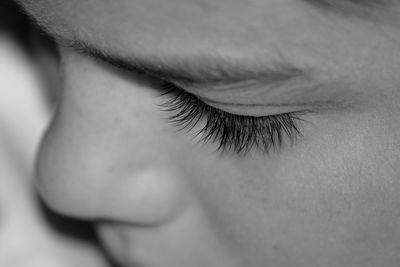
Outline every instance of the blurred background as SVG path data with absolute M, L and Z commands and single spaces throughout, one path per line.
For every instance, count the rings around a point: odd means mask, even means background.
M 0 5 L 0 267 L 53 267 L 64 266 L 73 267 L 77 266 L 98 267 L 112 265 L 105 258 L 90 223 L 71 219 L 55 213 L 47 208 L 42 202 L 36 193 L 34 181 L 35 172 L 34 168 L 35 156 L 40 140 L 51 117 L 56 105 L 60 87 L 59 55 L 55 42 L 38 27 L 13 0 L 1 0 Z

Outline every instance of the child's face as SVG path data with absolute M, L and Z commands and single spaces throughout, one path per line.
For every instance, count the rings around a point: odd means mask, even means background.
M 57 112 L 42 145 L 38 163 L 39 170 L 38 185 L 44 198 L 55 209 L 68 215 L 95 221 L 106 245 L 123 266 L 180 267 L 238 267 L 399 266 L 400 234 L 400 97 L 398 91 L 400 80 L 400 58 L 399 33 L 395 27 L 325 13 L 300 1 L 264 0 L 233 1 L 225 0 L 192 0 L 32 1 L 24 3 L 29 11 L 63 42 L 76 47 L 62 50 L 64 87 Z M 152 77 L 133 71 L 123 71 L 84 55 L 76 48 L 83 43 L 150 70 L 178 70 L 178 75 L 164 77 L 211 106 L 235 114 L 231 117 L 203 107 L 204 115 L 193 129 L 182 129 L 167 119 L 178 111 L 166 111 L 161 107 L 171 96 L 160 96 L 161 77 Z M 209 114 L 209 127 L 228 131 L 213 133 L 217 140 L 204 143 L 195 133 L 205 125 Z M 238 155 L 235 150 L 215 151 L 221 142 L 228 147 L 236 137 L 233 148 L 262 144 Z M 277 133 L 280 127 L 288 127 L 293 143 L 285 133 L 280 147 L 277 135 L 267 136 L 269 126 Z M 186 95 L 184 106 L 191 109 L 199 103 Z M 264 116 L 297 112 L 298 120 L 291 115 L 281 115 L 269 119 Z M 296 137 L 292 123 L 293 119 L 303 134 Z M 272 139 L 279 148 L 264 152 Z

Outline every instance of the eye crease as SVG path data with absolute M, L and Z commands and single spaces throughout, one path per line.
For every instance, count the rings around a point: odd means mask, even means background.
M 165 97 L 168 99 L 160 105 L 162 110 L 172 114 L 168 117 L 168 121 L 182 130 L 192 131 L 200 122 L 203 122 L 199 130 L 193 132 L 194 136 L 200 136 L 200 140 L 206 143 L 208 142 L 217 144 L 217 151 L 225 152 L 230 151 L 240 156 L 247 156 L 253 148 L 262 154 L 268 154 L 272 151 L 277 152 L 281 149 L 286 138 L 292 146 L 302 134 L 299 123 L 305 120 L 299 117 L 305 112 L 293 112 L 263 116 L 252 116 L 232 114 L 209 105 L 203 102 L 200 98 L 193 94 L 187 92 L 173 84 L 169 83 L 162 86 L 162 90 L 161 97 Z

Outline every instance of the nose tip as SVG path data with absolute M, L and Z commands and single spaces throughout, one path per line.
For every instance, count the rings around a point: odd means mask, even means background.
M 167 153 L 151 149 L 144 151 L 140 149 L 135 150 L 130 146 L 123 149 L 118 147 L 110 153 L 105 153 L 103 148 L 84 145 L 77 147 L 79 153 L 59 153 L 59 148 L 55 144 L 63 143 L 63 139 L 56 141 L 54 136 L 47 135 L 47 141 L 42 147 L 38 163 L 37 187 L 41 196 L 50 208 L 62 214 L 82 219 L 95 220 L 118 221 L 138 225 L 161 224 L 171 220 L 183 213 L 194 198 L 188 178 L 184 169 L 176 162 L 174 157 L 167 158 Z M 103 153 L 98 153 L 99 149 Z

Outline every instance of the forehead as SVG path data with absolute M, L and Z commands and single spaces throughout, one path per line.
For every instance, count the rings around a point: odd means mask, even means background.
M 357 66 L 377 66 L 377 62 L 364 56 L 373 53 L 382 58 L 382 63 L 387 65 L 386 58 L 393 59 L 393 44 L 380 34 L 381 30 L 366 21 L 334 15 L 317 8 L 307 0 L 126 0 L 92 0 L 88 1 L 72 0 L 68 1 L 56 0 L 21 0 L 26 9 L 50 32 L 59 37 L 65 43 L 78 43 L 124 60 L 132 60 L 145 63 L 151 62 L 153 66 L 180 65 L 180 69 L 193 68 L 193 72 L 197 71 L 196 65 L 212 70 L 227 61 L 230 65 L 245 67 L 249 69 L 263 69 L 272 63 L 287 61 L 298 66 L 329 71 L 331 76 L 349 75 L 351 69 L 357 72 Z
M 77 39 L 84 40 L 96 45 L 123 51 L 133 51 L 137 54 L 149 51 L 179 51 L 179 53 L 198 51 L 233 53 L 237 50 L 243 51 L 268 50 L 274 46 L 281 46 L 283 42 L 294 40 L 299 43 L 319 31 L 327 31 L 317 26 L 322 16 L 319 11 L 312 8 L 303 1 L 295 0 L 159 0 L 116 0 L 112 1 L 100 0 L 83 1 L 75 0 L 66 1 L 56 0 L 34 0 L 24 2 L 28 9 L 50 31 L 72 40 Z
M 47 20 L 61 18 L 66 26 L 72 23 L 85 25 L 96 24 L 100 27 L 112 27 L 118 25 L 120 30 L 126 27 L 131 31 L 135 32 L 148 31 L 162 33 L 162 31 L 179 30 L 185 32 L 189 32 L 194 29 L 211 32 L 239 30 L 247 29 L 252 26 L 259 26 L 267 21 L 275 21 L 277 17 L 292 16 L 290 9 L 295 9 L 295 5 L 303 1 L 293 0 L 245 0 L 241 1 L 235 0 L 124 0 L 109 1 L 105 0 L 78 1 L 80 0 L 65 1 L 57 0 L 53 1 L 45 0 L 34 1 L 30 0 L 25 2 L 38 12 L 40 17 Z M 282 9 L 286 9 L 283 16 Z

